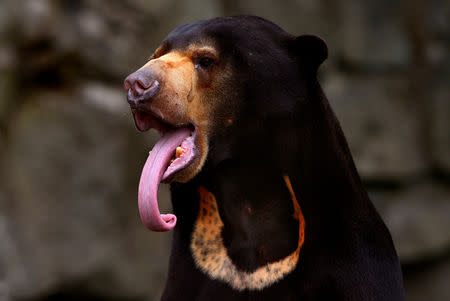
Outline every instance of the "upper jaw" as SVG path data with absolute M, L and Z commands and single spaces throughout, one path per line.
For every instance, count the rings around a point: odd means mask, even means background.
M 137 108 L 133 109 L 132 107 L 133 118 L 134 118 L 135 125 L 138 130 L 143 132 L 148 130 L 152 128 L 156 129 L 161 135 L 164 133 L 167 127 L 160 118 L 159 118 L 152 112 L 141 108 Z
M 195 131 L 195 125 L 191 123 L 185 122 L 178 122 L 170 120 L 169 118 L 160 111 L 154 110 L 154 109 L 142 106 L 131 106 L 131 111 L 132 111 L 135 124 L 138 130 L 144 132 L 152 129 L 152 128 L 156 130 L 162 135 L 168 130 L 173 128 L 188 127 Z

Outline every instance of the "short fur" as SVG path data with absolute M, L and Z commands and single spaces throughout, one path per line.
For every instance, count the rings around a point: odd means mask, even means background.
M 169 35 L 151 58 L 156 59 L 168 53 L 180 53 L 190 58 L 193 50 L 203 47 L 213 48 L 217 57 L 214 69 L 205 75 L 195 73 L 194 98 L 202 107 L 208 123 L 204 141 L 207 145 L 206 159 L 198 169 L 171 185 L 173 209 L 179 220 L 174 230 L 168 277 L 162 300 L 291 300 L 399 301 L 404 299 L 400 266 L 390 234 L 371 202 L 362 184 L 340 126 L 317 80 L 317 69 L 327 56 L 327 47 L 321 39 L 307 35 L 294 37 L 274 24 L 261 18 L 245 16 L 213 19 L 180 26 Z M 220 237 L 233 264 L 241 271 L 250 272 L 283 258 L 295 251 L 299 240 L 299 220 L 293 217 L 294 207 L 290 193 L 283 178 L 286 174 L 289 178 L 305 220 L 304 240 L 295 269 L 276 282 L 265 288 L 237 290 L 219 279 L 212 279 L 196 265 L 191 249 L 194 227 L 199 216 L 199 189 L 205 189 L 214 195 L 223 227 Z M 160 81 L 171 81 L 164 77 Z

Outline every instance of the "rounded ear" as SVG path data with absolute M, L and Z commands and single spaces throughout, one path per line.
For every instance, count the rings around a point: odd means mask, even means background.
M 328 48 L 324 40 L 317 36 L 311 35 L 301 35 L 294 38 L 291 44 L 295 54 L 297 55 L 302 63 L 302 66 L 309 68 L 312 71 L 317 71 L 318 68 L 328 56 Z

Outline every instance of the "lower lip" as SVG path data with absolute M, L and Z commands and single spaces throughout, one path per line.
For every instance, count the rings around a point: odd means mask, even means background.
M 171 179 L 180 171 L 191 165 L 193 161 L 197 155 L 197 150 L 195 144 L 197 133 L 196 128 L 190 137 L 184 140 L 181 144 L 181 147 L 186 150 L 181 157 L 176 159 L 171 163 L 169 165 L 163 175 L 162 181 L 166 182 L 170 182 Z

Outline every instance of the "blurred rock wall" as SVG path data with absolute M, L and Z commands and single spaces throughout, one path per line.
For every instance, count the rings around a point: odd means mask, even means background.
M 450 300 L 450 62 L 450 8 L 447 0 L 373 1 L 341 0 L 238 1 L 234 0 L 129 0 L 125 1 L 29 0 L 20 1 L 4 0 L 0 2 L 0 199 L 0 300 L 158 300 L 164 283 L 170 245 L 170 234 L 151 233 L 141 225 L 137 211 L 136 192 L 141 167 L 155 138 L 152 133 L 140 134 L 135 130 L 121 86 L 124 77 L 143 63 L 166 34 L 179 24 L 221 15 L 252 14 L 267 17 L 293 34 L 314 33 L 327 39 L 330 57 L 321 69 L 321 82 L 342 124 L 358 167 L 375 204 L 390 228 L 404 268 L 405 286 L 408 300 Z M 168 200 L 166 188 L 160 196 Z M 169 200 L 161 204 L 170 210 Z

